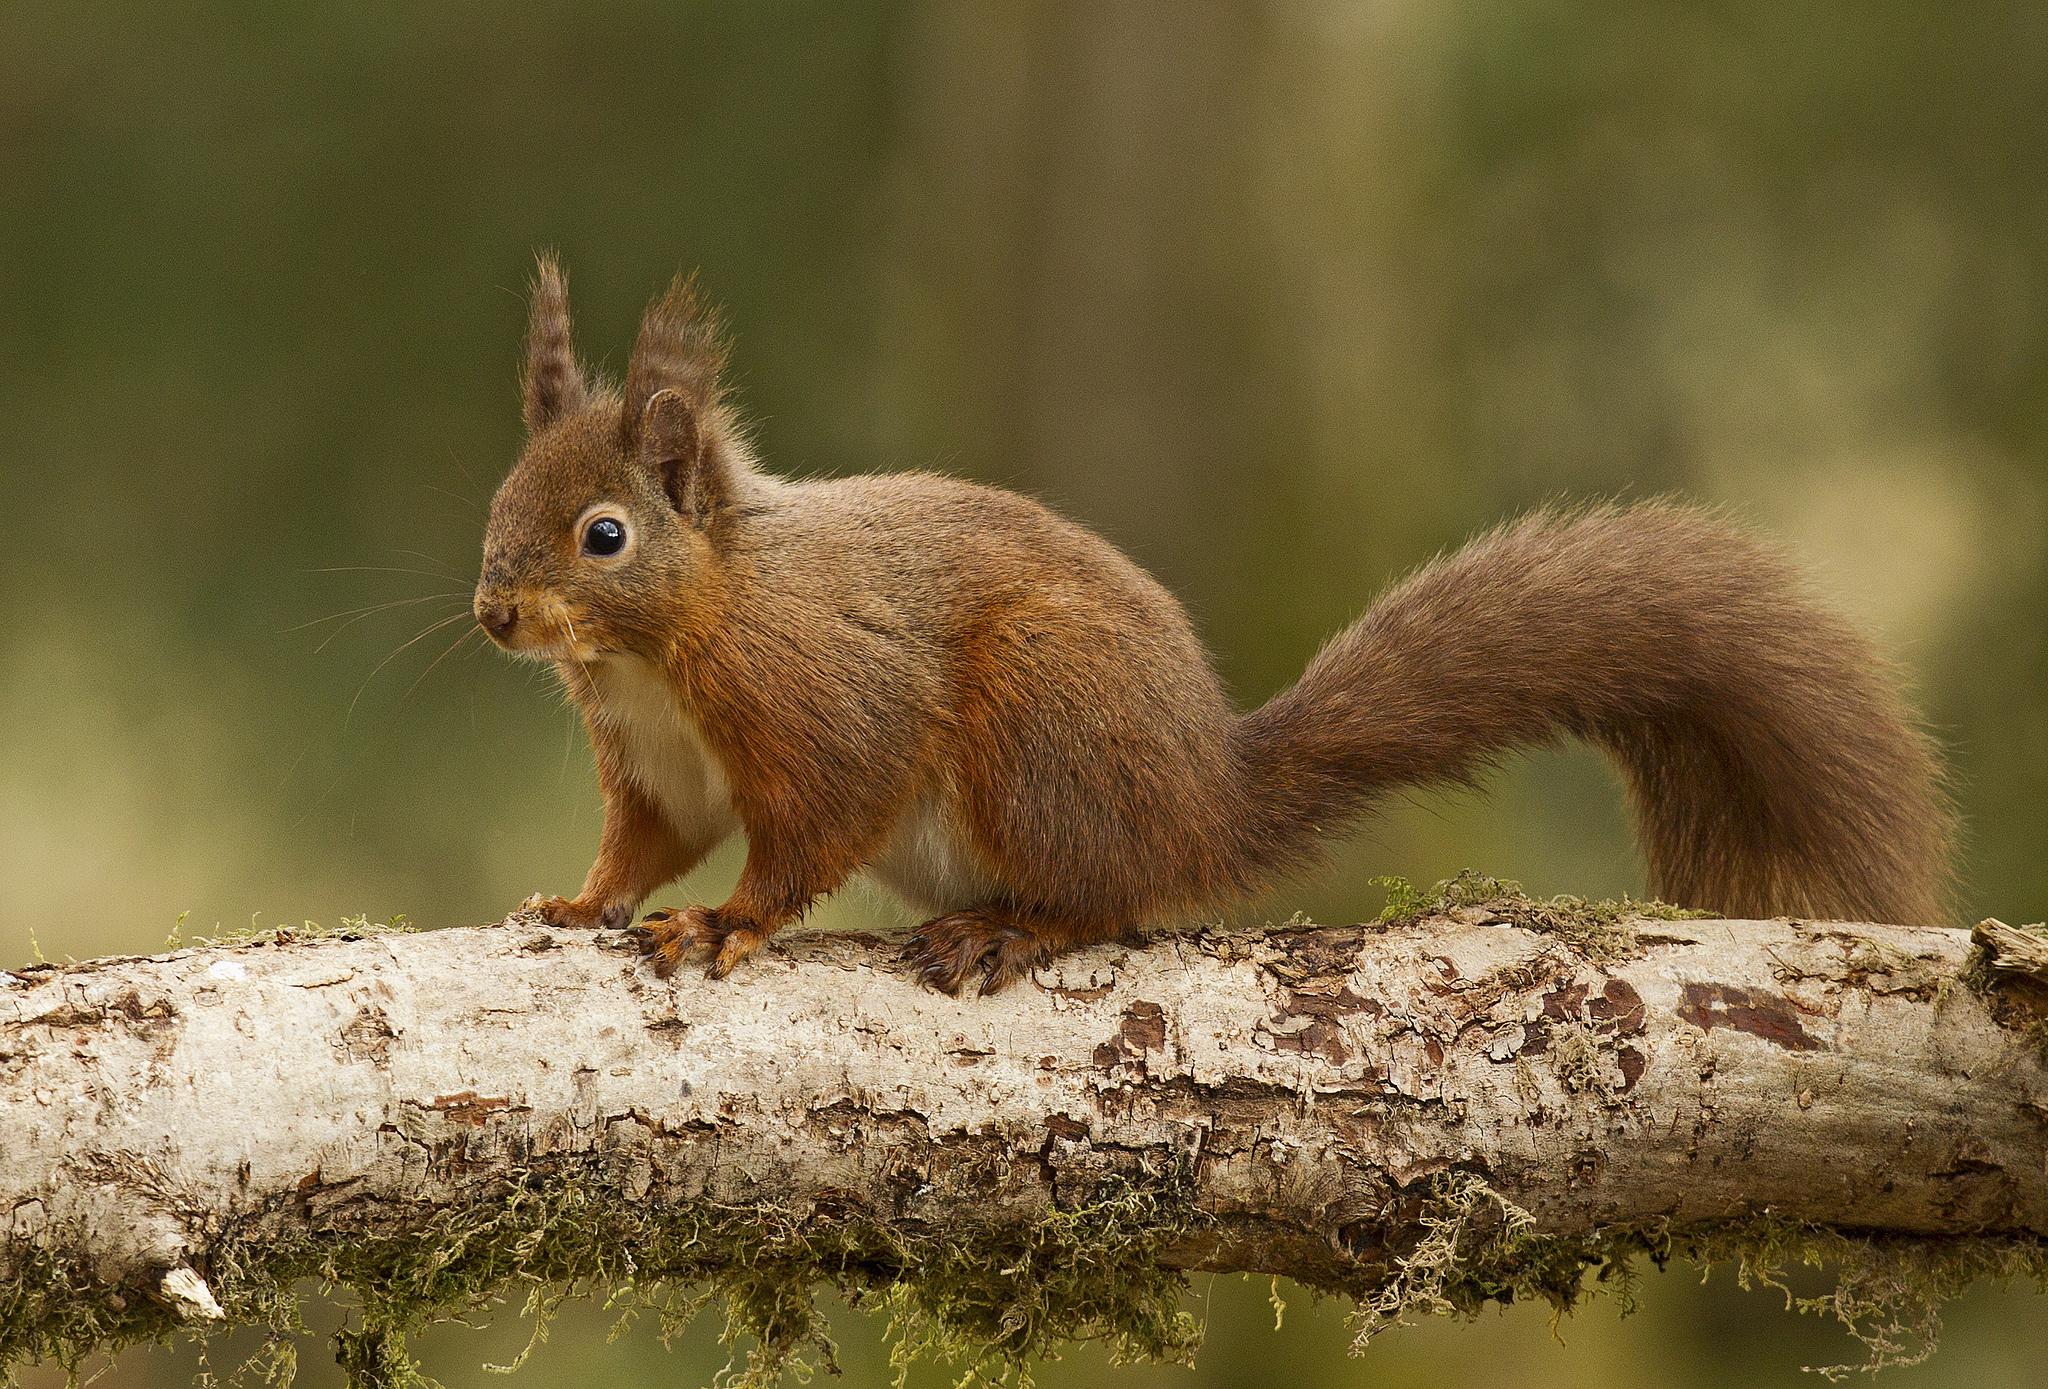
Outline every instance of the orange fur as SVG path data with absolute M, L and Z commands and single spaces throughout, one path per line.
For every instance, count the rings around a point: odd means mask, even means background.
M 760 472 L 718 382 L 726 348 L 682 279 L 648 311 L 621 393 L 585 379 L 575 364 L 559 272 L 543 260 L 526 372 L 529 445 L 493 502 L 476 612 L 501 646 L 556 663 L 590 727 L 607 813 L 600 853 L 578 898 L 546 904 L 560 924 L 617 924 L 737 827 L 748 834 L 747 863 L 728 902 L 650 916 L 645 944 L 662 974 L 702 951 L 721 978 L 820 896 L 867 870 L 933 914 L 908 944 L 923 979 L 951 992 L 978 973 L 993 992 L 1057 952 L 1234 900 L 1318 859 L 1324 844 L 1395 785 L 1468 781 L 1504 751 L 1572 735 L 1604 748 L 1624 770 L 1654 888 L 1672 900 L 1726 911 L 1942 920 L 1952 829 L 1934 760 L 1863 639 L 1803 593 L 1796 571 L 1765 546 L 1701 512 L 1665 502 L 1540 513 L 1503 527 L 1398 585 L 1319 655 L 1296 686 L 1245 716 L 1233 710 L 1179 604 L 1101 538 L 1020 496 L 921 473 L 790 483 Z M 627 526 L 624 549 L 601 555 L 577 532 L 594 508 Z

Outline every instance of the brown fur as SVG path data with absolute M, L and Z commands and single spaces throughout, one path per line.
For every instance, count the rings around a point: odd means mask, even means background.
M 522 379 L 525 421 L 530 433 L 538 433 L 554 420 L 582 411 L 588 403 L 581 366 L 575 360 L 566 291 L 566 276 L 550 253 L 540 256 L 532 296 L 526 367 Z
M 559 924 L 621 924 L 658 885 L 688 871 L 735 825 L 748 834 L 748 861 L 726 904 L 652 915 L 646 945 L 663 975 L 702 949 L 719 977 L 858 870 L 874 871 L 934 914 L 909 942 L 923 979 L 950 992 L 979 972 L 993 992 L 1058 952 L 1236 899 L 1319 859 L 1322 846 L 1392 786 L 1470 780 L 1501 753 L 1571 735 L 1606 749 L 1625 771 L 1654 890 L 1672 901 L 1722 910 L 1926 922 L 1944 920 L 1951 824 L 1934 761 L 1865 642 L 1808 597 L 1785 560 L 1722 522 L 1673 503 L 1544 512 L 1503 527 L 1398 585 L 1319 655 L 1297 685 L 1250 715 L 1234 711 L 1176 600 L 1108 543 L 1021 496 L 921 473 L 790 483 L 760 473 L 717 382 L 726 350 L 681 279 L 650 309 L 621 394 L 590 385 L 575 367 L 559 273 L 543 260 L 526 371 L 529 446 L 494 501 L 476 610 L 502 646 L 554 661 L 589 723 L 607 809 L 600 855 L 578 897 L 545 904 Z M 579 552 L 593 507 L 631 526 L 631 547 L 609 559 Z

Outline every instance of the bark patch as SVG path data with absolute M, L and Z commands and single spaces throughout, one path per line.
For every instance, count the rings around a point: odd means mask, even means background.
M 1823 1043 L 1806 1032 L 1797 1014 L 1783 997 L 1730 985 L 1690 983 L 1683 986 L 1683 998 L 1677 1014 L 1681 1020 L 1707 1031 L 1721 1026 L 1752 1035 L 1791 1051 L 1823 1050 Z
M 436 1111 L 448 1122 L 480 1127 L 486 1124 L 490 1115 L 515 1110 L 525 1110 L 527 1106 L 515 1104 L 508 1096 L 481 1096 L 472 1090 L 438 1096 L 420 1108 Z
M 1543 996 L 1541 1016 L 1554 1021 L 1574 1021 L 1579 1019 L 1589 987 L 1582 983 L 1568 986 L 1561 985 Z
M 1284 1002 L 1280 1010 L 1280 1017 L 1310 1016 L 1320 1018 L 1329 1018 L 1354 1014 L 1361 1012 L 1376 1016 L 1384 1011 L 1378 1000 L 1357 996 L 1346 983 L 1333 990 L 1313 987 L 1284 989 Z
M 1643 1032 L 1647 1019 L 1646 1007 L 1638 992 L 1623 979 L 1610 979 L 1606 983 L 1600 996 L 1587 1003 L 1585 1012 L 1598 1031 L 1612 1030 L 1616 1035 L 1631 1035 Z
M 1093 1055 L 1094 1064 L 1101 1069 L 1110 1069 L 1121 1061 L 1132 1060 L 1141 1061 L 1146 1050 L 1163 1049 L 1166 1038 L 1165 1010 L 1155 1002 L 1138 1001 L 1124 1009 L 1117 1035 L 1097 1047 Z
M 1318 1017 L 1297 1034 L 1273 1034 L 1274 1049 L 1322 1056 L 1334 1065 L 1341 1065 L 1351 1059 L 1351 1053 L 1343 1038 L 1342 1027 L 1327 1018 Z
M 1076 1141 L 1087 1137 L 1089 1130 L 1087 1123 L 1065 1114 L 1049 1114 L 1045 1125 L 1049 1133 L 1069 1141 Z
M 1263 962 L 1266 969 L 1284 983 L 1297 986 L 1317 978 L 1348 975 L 1355 963 L 1365 930 L 1359 927 L 1343 928 L 1312 927 L 1305 929 L 1286 929 L 1269 933 L 1262 942 L 1270 954 Z
M 396 1035 L 383 1009 L 365 1005 L 339 1033 L 343 1047 L 352 1058 L 369 1060 L 381 1065 L 388 1061 L 390 1046 Z
M 1526 1058 L 1541 1055 L 1550 1049 L 1554 1024 L 1578 1022 L 1583 1019 L 1588 986 L 1583 983 L 1569 984 L 1561 977 L 1554 980 L 1551 990 L 1541 995 L 1540 1012 L 1525 1025 L 1524 1041 L 1518 1053 Z

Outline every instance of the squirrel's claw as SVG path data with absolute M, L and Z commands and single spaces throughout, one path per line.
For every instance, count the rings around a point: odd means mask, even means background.
M 701 949 L 716 952 L 706 971 L 707 977 L 722 980 L 766 942 L 766 933 L 722 916 L 716 909 L 695 905 L 681 910 L 663 909 L 648 913 L 634 932 L 640 939 L 641 953 L 649 958 L 656 976 L 667 979 L 686 960 Z
M 707 977 L 714 980 L 723 980 L 731 974 L 735 967 L 758 950 L 767 938 L 755 929 L 737 926 L 728 930 L 716 956 L 706 970 Z
M 1032 930 L 993 910 L 970 909 L 928 921 L 906 940 L 902 954 L 920 983 L 956 998 L 967 980 L 979 972 L 984 974 L 980 995 L 992 995 L 1023 978 L 1050 953 L 1043 942 Z
M 702 948 L 715 948 L 722 943 L 724 932 L 709 908 L 693 906 L 682 910 L 662 909 L 645 914 L 636 933 L 640 935 L 639 947 L 658 977 L 666 979 L 693 953 Z
M 619 929 L 630 919 L 631 906 L 623 903 L 601 905 L 558 896 L 546 897 L 535 894 L 522 903 L 521 910 L 537 910 L 548 925 L 562 928 L 585 929 Z
M 898 959 L 912 966 L 918 982 L 925 986 L 957 997 L 961 977 L 949 968 L 949 962 L 942 958 L 930 939 L 921 932 L 907 938 Z

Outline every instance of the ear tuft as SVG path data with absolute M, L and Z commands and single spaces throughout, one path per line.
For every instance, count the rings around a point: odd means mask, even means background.
M 646 313 L 627 368 L 621 416 L 621 443 L 629 454 L 637 450 L 639 432 L 652 402 L 659 392 L 674 392 L 687 407 L 701 438 L 705 421 L 720 402 L 722 392 L 719 378 L 727 356 L 718 321 L 696 294 L 694 278 L 679 274 Z
M 638 433 L 639 455 L 643 466 L 658 479 L 671 504 L 684 519 L 704 528 L 709 526 L 718 510 L 730 500 L 731 482 L 717 453 L 707 447 L 696 409 L 676 390 L 664 389 L 654 393 L 643 412 Z
M 526 363 L 522 381 L 524 418 L 529 435 L 537 434 L 559 420 L 584 409 L 589 395 L 582 369 L 575 359 L 566 291 L 566 278 L 552 252 L 544 251 L 537 256 L 537 269 L 532 288 Z

